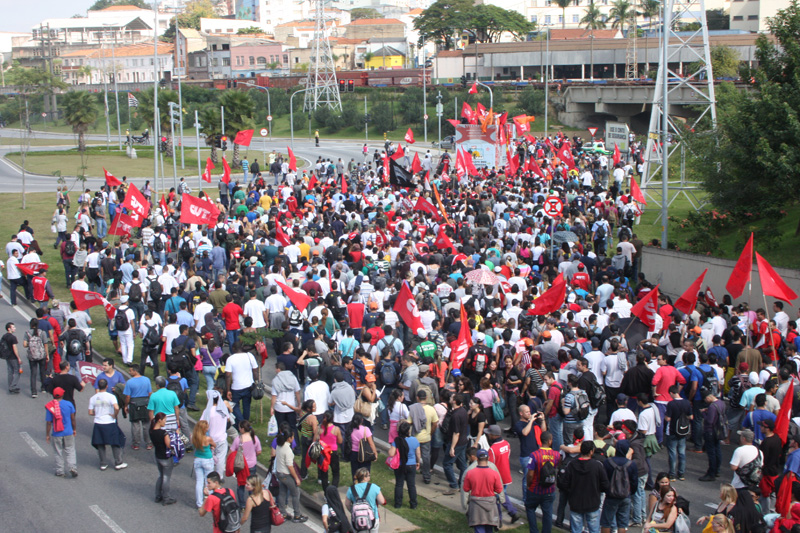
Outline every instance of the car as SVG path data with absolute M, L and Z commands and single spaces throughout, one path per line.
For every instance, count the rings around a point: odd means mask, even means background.
M 613 151 L 610 151 L 606 149 L 603 141 L 596 141 L 585 144 L 581 150 L 587 154 L 596 154 L 613 155 Z
M 455 150 L 455 135 L 450 135 L 442 138 L 441 143 L 435 142 L 432 143 L 434 147 L 438 147 L 443 150 Z

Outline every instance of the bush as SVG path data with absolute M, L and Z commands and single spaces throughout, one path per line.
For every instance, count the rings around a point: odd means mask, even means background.
M 394 130 L 394 120 L 391 105 L 385 101 L 381 101 L 372 108 L 372 125 L 380 132 L 386 132 Z

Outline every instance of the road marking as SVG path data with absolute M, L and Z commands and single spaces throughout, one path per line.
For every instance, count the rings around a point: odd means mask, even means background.
M 125 533 L 125 531 L 120 527 L 97 505 L 92 505 L 88 507 L 92 511 L 115 533 Z
M 16 306 L 10 306 L 17 312 L 28 322 L 33 318 L 18 305 Z M 10 302 L 10 292 L 3 290 L 3 298 L 6 302 Z
M 310 519 L 303 524 L 306 526 L 310 529 L 315 533 L 325 533 L 325 531 L 323 527 Z
M 718 504 L 710 503 L 706 503 L 705 506 L 713 509 L 717 509 L 718 508 Z
M 26 432 L 20 432 L 20 435 L 22 438 L 38 456 L 43 458 L 49 456 L 30 435 Z

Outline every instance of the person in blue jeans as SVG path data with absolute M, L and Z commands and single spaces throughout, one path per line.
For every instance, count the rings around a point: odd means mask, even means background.
M 196 506 L 198 509 L 202 507 L 204 499 L 203 491 L 208 474 L 214 471 L 213 448 L 217 448 L 215 442 L 209 435 L 209 423 L 204 420 L 199 420 L 195 426 L 193 431 L 191 440 L 194 448 L 194 472 L 196 480 L 195 493 L 196 491 Z
M 445 495 L 454 495 L 461 485 L 464 473 L 467 467 L 466 456 L 466 451 L 468 444 L 469 428 L 467 411 L 463 408 L 464 394 L 455 394 L 452 399 L 452 410 L 450 424 L 451 435 L 445 435 L 445 443 L 443 447 L 445 454 L 443 462 L 443 467 L 450 489 Z M 453 469 L 454 462 L 459 470 L 459 476 L 457 481 Z
M 599 461 L 593 460 L 595 445 L 593 441 L 589 440 L 581 443 L 580 456 L 568 464 L 565 475 L 565 486 L 569 492 L 570 524 L 571 533 L 582 533 L 585 526 L 589 533 L 600 533 L 600 511 L 602 495 L 609 490 L 610 483 L 604 467 Z
M 540 506 L 542 511 L 542 533 L 550 533 L 552 529 L 552 511 L 555 498 L 556 484 L 551 480 L 542 477 L 542 467 L 548 463 L 552 465 L 552 470 L 549 465 L 545 470 L 556 473 L 561 460 L 560 452 L 552 450 L 553 434 L 546 430 L 540 437 L 542 447 L 530 454 L 527 464 L 526 477 L 525 506 L 530 533 L 538 533 L 536 511 Z
M 612 479 L 619 479 L 620 475 L 627 477 L 628 489 L 625 494 L 616 494 L 611 489 L 604 500 L 600 521 L 600 525 L 603 531 L 624 531 L 628 529 L 631 503 L 631 498 L 638 488 L 638 468 L 635 462 L 626 458 L 630 446 L 626 440 L 619 440 L 616 444 L 614 457 L 607 457 L 603 464 L 610 483 Z M 615 472 L 618 477 L 614 478 Z
M 686 448 L 687 434 L 677 434 L 689 428 L 678 428 L 678 423 L 682 416 L 691 422 L 693 415 L 692 403 L 688 400 L 681 398 L 679 385 L 674 385 L 668 389 L 672 400 L 667 403 L 664 420 L 666 428 L 666 434 L 664 438 L 668 451 L 669 461 L 669 476 L 670 480 L 684 479 L 686 460 Z

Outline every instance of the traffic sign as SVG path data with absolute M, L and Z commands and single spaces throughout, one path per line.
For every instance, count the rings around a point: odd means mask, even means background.
M 268 115 L 267 118 L 268 122 L 271 122 L 273 119 L 274 118 L 270 115 Z
M 546 215 L 553 217 L 561 216 L 563 208 L 563 204 L 560 198 L 556 196 L 549 196 L 545 201 L 543 209 Z
M 42 112 L 41 115 L 42 117 L 46 117 L 47 115 L 47 113 L 46 112 Z
M 588 130 L 590 133 L 592 137 L 594 137 L 599 128 L 596 127 L 589 127 Z
M 423 116 L 424 120 L 428 120 L 429 116 L 428 114 L 424 114 Z
M 268 135 L 268 131 L 266 128 L 262 128 L 260 131 L 260 135 L 263 137 L 265 137 Z

